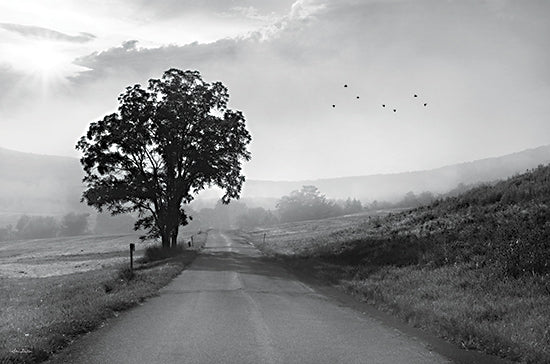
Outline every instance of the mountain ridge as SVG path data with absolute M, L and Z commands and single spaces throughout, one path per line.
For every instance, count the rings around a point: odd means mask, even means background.
M 368 175 L 289 181 L 246 180 L 241 196 L 245 200 L 277 199 L 305 185 L 314 185 L 329 198 L 355 198 L 365 201 L 382 200 L 393 201 L 403 197 L 409 191 L 416 193 L 427 191 L 434 193 L 446 193 L 461 183 L 468 184 L 487 182 L 503 179 L 550 162 L 550 144 L 501 156 L 454 164 L 428 170 Z M 83 186 L 82 182 L 83 172 L 78 158 L 21 152 L 0 147 L 0 212 L 35 213 L 63 213 L 90 209 L 79 202 Z M 206 198 L 210 195 L 206 193 L 198 198 Z
M 299 188 L 303 185 L 316 185 L 327 197 L 336 198 L 342 198 L 353 197 L 365 200 L 394 200 L 401 197 L 409 191 L 416 193 L 427 191 L 438 193 L 444 193 L 454 188 L 460 183 L 468 184 L 492 181 L 509 177 L 542 164 L 550 164 L 550 145 L 546 145 L 496 157 L 485 158 L 473 161 L 449 165 L 427 170 L 401 172 L 381 174 L 315 179 L 309 179 L 297 181 L 272 181 L 248 180 L 243 189 L 243 197 L 279 197 Z M 273 185 L 279 186 L 274 192 Z

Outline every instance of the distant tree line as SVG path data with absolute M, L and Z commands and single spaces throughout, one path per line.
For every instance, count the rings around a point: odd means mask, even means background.
M 307 185 L 280 198 L 273 209 L 256 206 L 250 207 L 240 201 L 233 201 L 229 204 L 225 204 L 219 201 L 212 207 L 205 207 L 195 210 L 192 205 L 188 208 L 189 222 L 185 229 L 191 231 L 212 228 L 224 229 L 245 228 L 251 228 L 289 222 L 328 218 L 367 211 L 402 208 L 415 208 L 428 205 L 447 196 L 456 196 L 472 187 L 461 184 L 454 190 L 445 195 L 437 196 L 430 192 L 424 192 L 417 194 L 409 192 L 398 202 L 376 201 L 363 205 L 361 201 L 355 198 L 339 199 L 329 199 L 315 186 Z M 0 229 L 0 241 L 19 239 L 49 238 L 59 236 L 72 236 L 90 233 L 107 235 L 132 233 L 136 218 L 129 214 L 122 214 L 114 216 L 106 212 L 97 214 L 93 227 L 89 226 L 90 214 L 73 212 L 60 217 L 22 215 L 14 226 L 10 225 Z M 505 199 L 516 200 L 521 192 L 515 193 L 513 197 L 510 192 L 506 192 Z M 495 199 L 495 196 L 488 196 L 487 199 Z
M 194 210 L 190 208 L 189 213 L 192 219 L 185 228 L 189 230 L 202 230 L 210 228 L 228 229 L 241 228 L 251 228 L 263 226 L 270 226 L 280 223 L 313 219 L 318 219 L 354 213 L 363 211 L 362 203 L 358 199 L 334 200 L 328 199 L 314 186 L 303 186 L 301 190 L 293 191 L 287 196 L 283 196 L 278 202 L 274 210 L 258 206 L 250 207 L 240 201 L 234 201 L 226 205 L 219 201 L 215 206 Z
M 293 191 L 288 195 L 281 198 L 277 204 L 277 212 L 281 222 L 287 222 L 309 220 L 326 218 L 359 212 L 363 210 L 363 206 L 359 200 L 349 198 L 344 201 L 337 201 L 328 199 L 320 192 L 316 186 L 311 185 L 307 185 L 298 190 Z
M 220 200 L 212 207 L 205 207 L 195 210 L 189 208 L 189 214 L 191 218 L 188 224 L 184 229 L 191 231 L 204 230 L 211 228 L 225 229 L 246 228 L 250 228 L 258 226 L 267 226 L 274 225 L 280 221 L 273 211 L 260 207 L 248 207 L 245 203 L 238 201 L 233 201 L 228 204 L 223 204 Z
M 417 194 L 409 192 L 398 202 L 374 201 L 364 206 L 362 202 L 356 198 L 338 199 L 329 199 L 314 185 L 306 185 L 301 188 L 281 197 L 273 210 L 260 207 L 250 207 L 239 201 L 233 201 L 228 206 L 219 202 L 214 206 L 195 210 L 190 208 L 189 213 L 192 219 L 186 229 L 191 230 L 197 230 L 211 228 L 227 229 L 238 228 L 250 228 L 262 226 L 270 226 L 281 223 L 328 218 L 367 211 L 402 208 L 414 208 L 430 204 L 441 197 L 429 192 L 424 192 Z
M 108 213 L 99 213 L 95 218 L 95 224 L 90 224 L 90 213 L 78 213 L 72 212 L 59 217 L 50 216 L 28 215 L 27 214 L 20 216 L 15 224 L 11 224 L 4 227 L 0 227 L 0 241 L 16 240 L 21 239 L 30 239 L 51 238 L 61 236 L 75 236 L 89 234 L 111 235 L 118 234 L 126 234 L 133 233 L 133 229 L 136 219 L 132 216 L 128 214 L 124 214 L 112 216 Z
M 20 239 L 29 239 L 50 238 L 60 236 L 74 236 L 89 233 L 88 228 L 88 221 L 89 213 L 77 213 L 71 212 L 58 219 L 52 216 L 38 216 L 22 215 L 14 226 L 10 225 L 0 229 L 0 241 Z

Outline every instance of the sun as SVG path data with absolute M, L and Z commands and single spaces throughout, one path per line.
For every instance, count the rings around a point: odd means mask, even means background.
M 45 76 L 53 74 L 60 73 L 66 61 L 65 57 L 52 45 L 45 43 L 39 43 L 32 48 L 33 57 L 29 57 L 27 64 L 30 72 L 37 73 Z
M 64 71 L 70 61 L 68 61 L 62 50 L 57 47 L 55 43 L 41 41 L 43 42 L 37 42 L 20 50 L 25 59 L 23 64 L 29 74 L 33 77 L 38 79 L 47 85 L 61 80 L 64 78 Z
M 42 41 L 28 42 L 14 45 L 6 50 L 4 56 L 8 57 L 11 65 L 18 71 L 34 82 L 40 83 L 42 87 L 47 88 L 64 83 L 70 75 L 74 74 L 74 70 L 76 66 L 72 63 L 73 57 L 56 42 L 40 40 Z

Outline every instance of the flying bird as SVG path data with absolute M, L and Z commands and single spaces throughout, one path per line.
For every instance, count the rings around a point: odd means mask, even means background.
M 385 107 L 385 104 L 382 104 L 382 107 Z
M 427 103 L 422 104 L 426 107 L 427 105 Z
M 395 109 L 393 109 L 394 114 L 397 110 Z
M 359 99 L 361 97 L 357 96 L 356 95 L 356 99 Z
M 416 94 L 414 94 L 414 97 L 417 98 L 419 96 Z
M 332 107 L 335 108 L 335 104 L 333 104 Z
M 344 84 L 344 87 L 347 88 L 349 86 L 346 84 Z

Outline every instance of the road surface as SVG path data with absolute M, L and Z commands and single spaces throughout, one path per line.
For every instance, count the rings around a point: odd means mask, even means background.
M 449 359 L 429 349 L 429 344 L 386 324 L 382 321 L 321 293 L 298 279 L 279 265 L 265 258 L 251 245 L 235 241 L 226 234 L 212 231 L 209 236 L 206 247 L 190 267 L 163 289 L 158 296 L 108 322 L 102 328 L 81 338 L 63 352 L 52 359 L 51 363 L 259 363 L 368 363 L 409 364 L 450 363 Z

